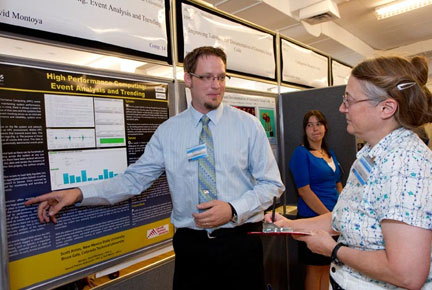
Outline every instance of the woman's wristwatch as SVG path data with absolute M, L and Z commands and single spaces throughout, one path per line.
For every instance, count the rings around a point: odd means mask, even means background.
M 340 262 L 337 257 L 337 253 L 342 246 L 346 246 L 345 244 L 341 243 L 337 243 L 335 247 L 333 248 L 330 258 L 331 258 L 331 262 L 340 263 Z

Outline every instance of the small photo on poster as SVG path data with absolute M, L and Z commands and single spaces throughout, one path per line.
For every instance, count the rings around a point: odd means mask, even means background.
M 236 108 L 246 112 L 256 117 L 256 112 L 255 107 L 245 106 L 233 106 Z
M 266 134 L 268 138 L 276 137 L 275 128 L 275 113 L 273 109 L 261 109 L 260 107 L 259 112 L 259 118 L 265 130 Z

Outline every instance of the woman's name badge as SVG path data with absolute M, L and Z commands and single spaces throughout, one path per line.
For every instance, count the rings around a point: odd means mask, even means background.
M 353 167 L 352 171 L 360 183 L 362 185 L 366 184 L 366 182 L 371 171 L 375 163 L 374 163 L 373 159 L 368 156 L 361 156 L 357 161 Z
M 206 143 L 205 145 L 204 143 L 187 149 L 187 156 L 189 161 L 193 161 L 208 156 Z

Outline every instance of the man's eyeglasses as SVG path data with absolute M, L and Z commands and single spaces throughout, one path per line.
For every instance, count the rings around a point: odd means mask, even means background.
M 225 81 L 228 77 L 228 79 L 232 78 L 228 75 L 224 74 L 216 76 L 209 74 L 207 74 L 201 75 L 189 72 L 190 75 L 199 79 L 207 83 L 210 83 L 216 80 L 221 83 Z
M 365 99 L 357 100 L 349 99 L 347 95 L 345 93 L 342 97 L 342 103 L 347 110 L 350 106 L 351 106 L 357 103 L 368 101 L 374 101 L 370 99 Z

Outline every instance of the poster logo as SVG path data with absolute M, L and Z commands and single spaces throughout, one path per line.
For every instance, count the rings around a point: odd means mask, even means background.
M 166 225 L 163 225 L 156 228 L 150 229 L 147 232 L 147 239 L 155 238 L 169 233 L 169 227 L 166 223 Z
M 166 94 L 164 93 L 160 93 L 156 92 L 156 98 L 159 99 L 166 99 Z

